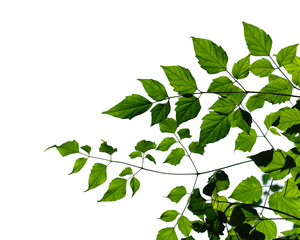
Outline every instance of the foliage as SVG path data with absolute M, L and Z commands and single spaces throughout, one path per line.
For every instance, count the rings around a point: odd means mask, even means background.
M 300 103 L 298 95 L 294 95 L 292 91 L 300 91 L 300 58 L 296 56 L 297 44 L 285 47 L 272 57 L 272 39 L 265 31 L 253 25 L 243 22 L 245 40 L 249 51 L 248 55 L 234 63 L 231 72 L 228 68 L 228 56 L 224 49 L 210 40 L 192 37 L 195 54 L 201 67 L 209 74 L 222 74 L 213 79 L 207 91 L 200 90 L 195 79 L 187 68 L 179 66 L 161 66 L 167 78 L 177 95 L 170 95 L 163 84 L 156 80 L 148 79 L 139 79 L 151 100 L 137 94 L 133 94 L 103 113 L 122 119 L 131 119 L 151 109 L 151 125 L 159 124 L 159 130 L 167 136 L 158 145 L 153 141 L 142 140 L 135 145 L 135 150 L 129 154 L 129 158 L 142 158 L 142 166 L 122 162 L 128 165 L 118 176 L 110 182 L 108 189 L 99 201 L 116 201 L 126 196 L 128 182 L 133 196 L 141 187 L 136 175 L 141 171 L 150 171 L 158 174 L 162 172 L 144 167 L 144 162 L 148 160 L 156 165 L 156 160 L 150 152 L 156 151 L 169 153 L 163 163 L 179 166 L 183 158 L 187 158 L 192 164 L 194 169 L 193 173 L 176 175 L 194 175 L 193 189 L 188 193 L 186 186 L 174 186 L 166 198 L 175 203 L 186 201 L 184 210 L 165 210 L 159 219 L 171 225 L 160 230 L 157 235 L 157 240 L 177 240 L 181 234 L 183 239 L 200 239 L 198 234 L 206 232 L 209 239 L 218 240 L 223 235 L 228 240 L 238 239 L 242 240 L 299 239 L 300 209 Z M 233 127 L 240 129 L 235 142 L 235 150 L 249 153 L 248 159 L 235 164 L 228 165 L 218 169 L 199 173 L 194 158 L 195 154 L 203 155 L 206 146 L 225 138 Z M 107 166 L 112 162 L 120 162 L 113 160 L 112 155 L 118 150 L 103 141 L 98 151 L 104 154 L 108 154 L 110 158 L 90 156 L 91 148 L 87 145 L 80 147 L 76 140 L 53 146 L 63 156 L 78 154 L 82 157 L 77 159 L 71 173 L 79 173 L 89 159 L 98 159 L 109 164 L 94 163 L 88 181 L 88 191 L 102 185 L 107 179 Z M 262 181 L 250 175 L 241 181 L 227 198 L 222 192 L 230 187 L 230 178 L 224 170 L 231 167 L 252 162 L 263 172 Z M 200 97 L 211 94 L 217 95 L 218 99 L 212 105 L 202 119 L 198 141 L 191 141 L 191 129 L 179 127 L 184 123 L 197 117 L 201 109 Z M 264 124 L 268 133 L 263 132 L 262 127 L 253 118 L 252 112 L 266 104 L 275 105 L 285 103 L 284 107 L 265 116 Z M 260 90 L 246 90 L 243 85 L 243 79 L 254 75 L 269 80 Z M 294 144 L 293 148 L 288 151 L 273 147 L 269 135 L 278 135 Z M 295 224 L 293 228 L 283 232 L 281 236 L 277 233 L 277 226 L 283 219 Z M 268 146 L 263 151 L 251 153 L 258 137 L 262 137 Z M 203 189 L 197 188 L 198 176 L 211 173 Z M 175 119 L 168 117 L 172 107 L 170 102 L 175 99 Z M 194 215 L 194 220 L 187 217 L 188 210 Z M 277 218 L 272 217 L 271 212 L 277 214 Z M 182 140 L 190 143 L 186 147 Z M 272 73 L 277 72 L 280 76 Z

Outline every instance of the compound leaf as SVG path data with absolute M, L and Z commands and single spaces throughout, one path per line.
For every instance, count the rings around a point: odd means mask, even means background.
M 194 118 L 197 116 L 201 108 L 199 100 L 197 97 L 191 96 L 193 97 L 188 98 L 184 97 L 180 97 L 176 103 L 176 109 L 175 107 L 176 114 L 177 126 L 178 126 L 182 123 Z
M 159 82 L 155 80 L 149 79 L 138 79 L 143 85 L 144 88 L 148 95 L 148 96 L 157 101 L 161 101 L 167 98 L 168 96 L 165 87 Z
M 103 199 L 98 200 L 98 202 L 110 201 L 114 201 L 122 199 L 126 194 L 126 186 L 127 180 L 122 178 L 116 178 L 112 180 L 107 191 L 102 198 Z
M 89 176 L 88 185 L 89 185 L 87 190 L 85 192 L 92 189 L 97 187 L 105 182 L 107 178 L 107 166 L 100 163 L 95 163 L 91 170 L 91 172 Z

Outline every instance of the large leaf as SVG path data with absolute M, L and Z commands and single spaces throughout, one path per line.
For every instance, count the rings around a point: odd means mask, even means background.
M 122 101 L 110 109 L 106 111 L 103 112 L 103 114 L 107 114 L 116 117 L 123 119 L 132 119 L 132 118 L 145 112 L 152 106 L 151 102 L 145 98 L 137 94 L 133 94 L 130 96 L 128 96 Z
M 157 236 L 156 240 L 178 240 L 178 238 L 176 234 L 175 229 L 172 227 L 166 227 L 168 228 L 164 228 L 160 230 Z
M 72 171 L 70 174 L 76 173 L 80 171 L 83 167 L 87 161 L 87 158 L 78 158 L 75 163 Z
M 191 96 L 193 97 L 188 98 L 184 97 L 180 97 L 176 103 L 176 109 L 175 107 L 177 124 L 179 126 L 180 124 L 196 117 L 198 114 L 201 108 L 199 100 L 197 97 Z
M 272 45 L 272 38 L 261 29 L 253 25 L 243 22 L 244 30 L 244 34 L 247 45 L 251 55 L 256 56 L 269 56 L 270 54 L 271 49 Z
M 155 125 L 156 124 L 161 122 L 166 119 L 169 114 L 171 109 L 170 103 L 168 100 L 167 103 L 163 104 L 158 104 L 154 107 L 151 110 L 151 126 Z
M 252 149 L 252 148 L 256 141 L 257 137 L 256 131 L 254 129 L 250 129 L 250 133 L 249 134 L 244 131 L 238 134 L 238 136 L 235 142 L 235 150 L 240 150 L 244 152 L 248 151 L 249 153 Z
M 166 222 L 171 222 L 175 220 L 179 214 L 179 212 L 175 210 L 169 210 L 165 211 L 161 216 L 160 219 Z
M 123 198 L 126 194 L 126 186 L 127 180 L 122 178 L 116 178 L 112 180 L 107 191 L 102 198 L 103 199 L 98 200 L 98 202 L 109 201 L 115 201 Z
M 226 53 L 222 48 L 221 46 L 217 46 L 216 44 L 211 41 L 206 39 L 196 38 L 192 37 L 196 57 L 201 67 L 206 70 L 209 74 L 213 74 L 218 73 L 224 71 L 226 71 L 227 67 L 228 57 Z
M 191 224 L 188 218 L 184 216 L 182 216 L 178 219 L 177 224 L 178 222 L 178 227 L 182 234 L 187 237 L 190 233 L 192 229 L 191 226 Z
M 266 59 L 263 58 L 263 59 L 258 60 L 251 64 L 250 69 L 251 72 L 255 75 L 261 77 L 265 77 L 271 75 L 271 74 L 275 69 L 272 65 L 270 61 Z
M 236 63 L 233 65 L 232 72 L 233 76 L 237 79 L 242 79 L 247 77 L 249 73 L 250 65 L 250 55 L 247 55 L 247 56 L 240 60 Z
M 170 83 L 170 85 L 175 89 L 173 90 L 177 92 L 180 94 L 193 94 L 197 89 L 196 81 L 195 80 L 188 69 L 185 68 L 180 66 L 161 66 L 163 69 Z
M 283 66 L 289 64 L 293 62 L 295 58 L 298 44 L 296 44 L 284 48 L 279 51 L 276 57 L 277 62 L 279 66 Z
M 265 239 L 263 240 L 270 240 L 276 237 L 277 235 L 277 228 L 275 223 L 271 220 L 263 217 L 258 223 L 257 223 L 255 228 L 260 232 L 261 232 L 265 235 Z
M 169 155 L 168 154 L 167 158 L 164 163 L 168 163 L 175 166 L 179 164 L 180 163 L 182 158 L 183 158 L 184 155 L 185 157 L 185 151 L 181 148 L 175 148 L 177 149 L 173 149 Z
M 157 150 L 162 151 L 167 151 L 173 144 L 177 142 L 173 137 L 167 137 L 163 139 L 157 148 Z
M 180 186 L 173 188 L 170 192 L 167 197 L 168 198 L 173 202 L 178 203 L 182 198 L 184 196 L 187 194 L 186 188 L 183 186 Z
M 159 101 L 166 99 L 168 96 L 165 87 L 159 82 L 155 80 L 149 79 L 138 79 L 143 85 L 144 88 L 148 95 L 153 99 Z
M 135 150 L 139 151 L 143 153 L 144 153 L 152 149 L 155 149 L 156 148 L 156 144 L 155 142 L 144 140 L 140 140 L 142 141 L 139 141 L 135 147 Z
M 93 167 L 92 168 L 91 172 L 89 176 L 88 185 L 89 185 L 87 190 L 86 191 L 90 190 L 97 187 L 105 182 L 107 178 L 107 166 L 100 163 L 95 163 Z

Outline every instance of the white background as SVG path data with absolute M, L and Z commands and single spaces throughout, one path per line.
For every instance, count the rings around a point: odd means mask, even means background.
M 184 204 L 175 204 L 164 198 L 173 187 L 184 184 L 190 192 L 194 178 L 178 178 L 143 172 L 137 175 L 141 183 L 141 188 L 133 199 L 129 189 L 126 198 L 114 203 L 97 203 L 107 189 L 109 180 L 117 176 L 124 167 L 116 164 L 109 165 L 108 173 L 109 179 L 104 185 L 85 193 L 89 173 L 94 161 L 89 161 L 81 172 L 70 176 L 68 174 L 72 169 L 76 156 L 62 158 L 55 149 L 43 152 L 49 146 L 75 139 L 82 145 L 91 145 L 96 156 L 102 138 L 118 149 L 114 159 L 139 164 L 138 160 L 131 160 L 127 157 L 138 141 L 144 139 L 158 142 L 167 136 L 160 134 L 157 126 L 150 127 L 150 113 L 145 114 L 130 121 L 100 114 L 133 93 L 146 95 L 138 78 L 150 78 L 158 80 L 167 86 L 167 80 L 160 66 L 180 65 L 190 69 L 200 89 L 206 90 L 213 77 L 200 68 L 194 55 L 191 36 L 209 39 L 222 46 L 229 56 L 229 70 L 237 60 L 249 54 L 244 40 L 242 21 L 258 26 L 270 34 L 273 40 L 273 53 L 277 53 L 281 48 L 300 42 L 298 1 L 196 1 L 161 0 L 93 1 L 64 0 L 40 1 L 25 1 L 5 0 L 0 2 L 0 104 L 1 108 L 0 133 L 1 162 L 0 175 L 1 192 L 0 203 L 1 239 L 10 240 L 21 239 L 42 240 L 59 239 L 155 239 L 159 229 L 172 226 L 157 219 L 167 208 L 182 211 Z M 205 170 L 245 160 L 247 155 L 233 151 L 236 132 L 232 131 L 233 137 L 208 147 L 204 156 L 194 158 L 200 170 Z M 193 141 L 198 139 L 201 120 L 210 102 L 217 98 L 200 98 L 203 112 L 193 121 L 185 125 L 193 129 Z M 237 185 L 236 179 L 244 179 L 251 175 L 261 176 L 249 165 L 229 171 L 233 186 Z M 253 88 L 267 81 L 250 75 L 251 82 L 247 86 Z M 160 170 L 177 171 L 173 166 L 154 166 L 150 161 L 146 167 Z M 180 171 L 192 172 L 193 168 L 185 158 Z M 200 176 L 198 187 L 203 187 L 209 175 Z M 165 154 L 156 154 L 157 163 L 165 161 Z M 270 148 L 263 141 L 254 150 Z

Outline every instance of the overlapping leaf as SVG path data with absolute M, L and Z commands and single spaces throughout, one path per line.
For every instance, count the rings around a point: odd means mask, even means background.
M 151 126 L 155 125 L 156 124 L 161 122 L 166 119 L 169 114 L 171 109 L 170 103 L 168 100 L 167 103 L 163 104 L 157 104 L 156 106 L 151 109 Z

